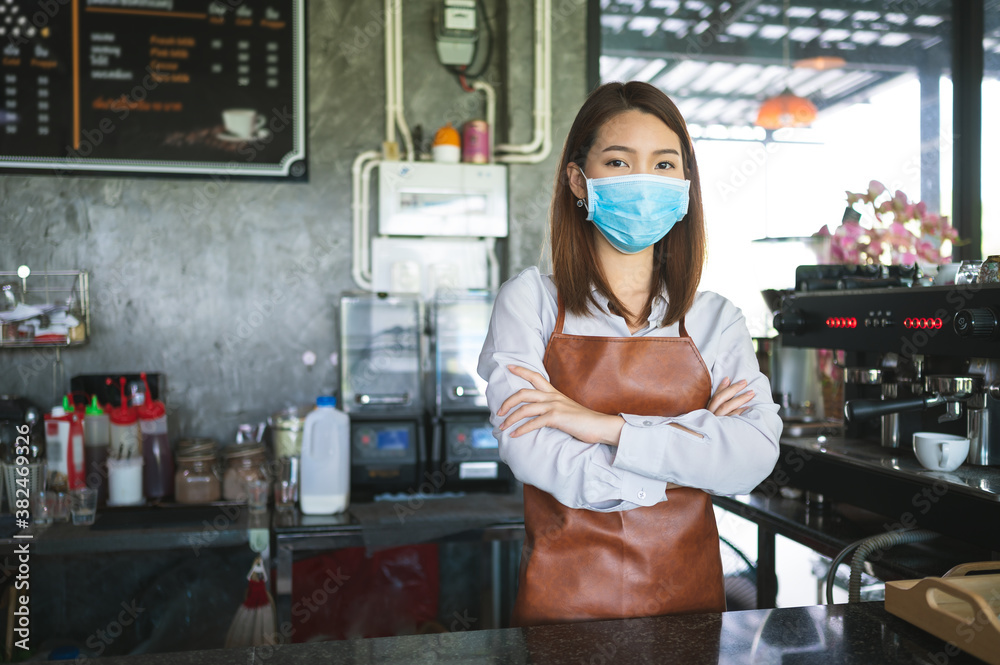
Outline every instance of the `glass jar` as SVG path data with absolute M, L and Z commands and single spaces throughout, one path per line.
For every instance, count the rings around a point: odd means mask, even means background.
M 269 480 L 266 468 L 267 461 L 264 447 L 257 445 L 237 445 L 228 447 L 225 451 L 226 466 L 223 476 L 222 496 L 224 500 L 237 501 L 247 501 L 247 496 L 246 482 L 250 480 Z
M 305 418 L 315 407 L 311 404 L 295 407 L 288 407 L 272 415 L 269 421 L 272 436 L 274 457 L 277 459 L 285 457 L 298 457 L 301 453 L 304 422 Z
M 221 483 L 217 466 L 217 456 L 214 452 L 203 449 L 178 453 L 174 492 L 177 503 L 193 504 L 208 503 L 220 500 L 221 496 Z
M 989 284 L 1000 283 L 1000 255 L 990 255 L 986 260 L 982 262 L 978 275 L 978 283 L 983 284 Z

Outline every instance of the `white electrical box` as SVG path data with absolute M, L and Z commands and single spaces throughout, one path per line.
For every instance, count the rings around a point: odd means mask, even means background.
M 382 161 L 379 167 L 379 233 L 384 236 L 447 236 L 470 237 L 506 237 L 508 232 L 507 169 L 506 165 L 461 163 L 453 164 L 429 162 L 404 162 Z
M 429 302 L 440 289 L 451 289 L 460 290 L 489 288 L 490 282 L 489 268 L 491 259 L 488 240 L 465 238 L 412 238 L 376 237 L 372 240 L 372 290 L 394 293 L 419 293 Z

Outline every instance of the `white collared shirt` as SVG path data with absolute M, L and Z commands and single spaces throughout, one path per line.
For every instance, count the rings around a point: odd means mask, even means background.
M 489 383 L 486 393 L 501 458 L 520 481 L 548 492 L 567 507 L 614 511 L 652 505 L 664 499 L 667 483 L 700 488 L 715 494 L 748 493 L 771 472 L 777 459 L 782 423 L 767 378 L 761 373 L 742 312 L 724 297 L 712 292 L 699 292 L 685 318 L 685 327 L 700 352 L 711 375 L 713 395 L 726 376 L 734 382 L 744 378 L 755 395 L 742 415 L 718 417 L 704 408 L 675 417 L 621 414 L 625 421 L 618 446 L 585 443 L 557 429 L 545 427 L 514 438 L 509 434 L 515 427 L 500 432 L 496 411 L 510 395 L 531 384 L 509 372 L 507 365 L 520 365 L 549 377 L 543 365 L 544 352 L 557 317 L 556 289 L 551 277 L 531 267 L 505 283 L 497 295 L 487 337 L 479 359 L 478 374 Z M 623 317 L 607 313 L 606 299 L 593 292 L 604 312 L 591 306 L 592 317 L 565 313 L 563 333 L 594 336 L 678 337 L 678 325 L 659 326 L 668 305 L 664 295 L 655 297 L 648 325 L 632 336 Z M 675 422 L 703 436 L 699 437 L 668 425 Z

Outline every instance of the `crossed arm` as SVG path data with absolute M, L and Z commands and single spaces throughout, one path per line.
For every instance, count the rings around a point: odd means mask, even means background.
M 515 375 L 529 382 L 533 388 L 522 388 L 506 399 L 497 411 L 497 416 L 506 418 L 498 427 L 502 431 L 512 430 L 509 435 L 515 438 L 543 427 L 549 427 L 560 430 L 582 442 L 596 444 L 601 443 L 617 447 L 625 421 L 621 416 L 603 414 L 584 407 L 558 391 L 538 372 L 515 365 L 508 365 L 508 369 Z M 717 416 L 742 415 L 745 406 L 754 396 L 754 390 L 745 390 L 747 383 L 745 379 L 733 383 L 726 376 L 705 409 Z M 669 425 L 700 437 L 701 435 L 676 422 Z M 518 427 L 517 423 L 526 418 L 531 418 Z

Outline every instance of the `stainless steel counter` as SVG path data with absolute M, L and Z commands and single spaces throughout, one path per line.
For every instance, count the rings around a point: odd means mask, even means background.
M 985 549 L 1000 553 L 1000 530 L 983 527 L 1000 522 L 1000 468 L 965 465 L 950 473 L 927 471 L 920 466 L 910 448 L 886 449 L 876 443 L 832 437 L 783 438 L 778 462 L 772 476 L 758 489 L 768 496 L 775 496 L 787 488 L 797 488 L 805 492 L 822 495 L 824 499 L 858 506 L 884 517 L 881 526 L 882 531 L 926 528 Z
M 812 454 L 828 456 L 854 466 L 897 479 L 903 478 L 932 487 L 942 485 L 949 491 L 957 492 L 979 499 L 1000 503 L 1000 468 L 964 464 L 952 472 L 930 471 L 920 465 L 911 448 L 885 449 L 876 443 L 833 437 L 812 438 L 783 438 L 780 444 Z

